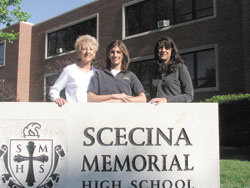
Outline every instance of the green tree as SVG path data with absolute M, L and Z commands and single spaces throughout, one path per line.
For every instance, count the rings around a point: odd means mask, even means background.
M 14 23 L 21 21 L 27 21 L 27 19 L 31 16 L 30 13 L 22 11 L 20 6 L 22 1 L 23 0 L 0 0 L 0 25 L 9 26 Z M 0 39 L 4 40 L 8 40 L 9 42 L 13 42 L 14 40 L 18 38 L 19 33 L 17 33 L 12 30 L 9 32 L 3 32 L 1 29 L 0 31 Z

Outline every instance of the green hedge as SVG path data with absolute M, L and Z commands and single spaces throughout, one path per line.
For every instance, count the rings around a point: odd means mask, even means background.
M 226 146 L 250 146 L 250 94 L 231 94 L 233 95 L 228 95 L 214 96 L 211 98 L 205 100 L 204 102 L 215 102 L 219 103 L 219 120 L 220 140 L 220 144 Z
M 229 95 L 220 95 L 214 96 L 210 98 L 205 100 L 204 102 L 210 102 L 225 103 L 236 101 L 245 100 L 250 100 L 250 94 L 233 94 Z

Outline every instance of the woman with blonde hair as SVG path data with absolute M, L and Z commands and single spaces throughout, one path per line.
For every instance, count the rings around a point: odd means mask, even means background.
M 76 40 L 75 45 L 75 49 L 77 53 L 78 60 L 74 63 L 65 67 L 53 86 L 51 86 L 49 94 L 51 101 L 53 101 L 60 106 L 64 105 L 67 102 L 87 102 L 87 90 L 90 79 L 93 75 L 96 70 L 90 65 L 95 57 L 98 50 L 99 45 L 96 39 L 89 35 L 82 35 Z M 60 97 L 60 93 L 65 87 L 65 91 L 66 99 Z

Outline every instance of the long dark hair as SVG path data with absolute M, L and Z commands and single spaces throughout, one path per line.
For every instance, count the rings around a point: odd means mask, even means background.
M 159 70 L 161 73 L 166 72 L 168 73 L 175 72 L 179 64 L 183 64 L 184 62 L 180 55 L 179 55 L 177 47 L 174 42 L 170 37 L 165 37 L 161 38 L 157 41 L 154 49 L 154 53 L 155 59 L 159 67 Z M 159 58 L 158 51 L 161 47 L 165 47 L 167 49 L 172 49 L 171 57 L 170 58 L 169 63 L 165 64 L 164 60 L 162 60 Z
M 106 61 L 107 65 L 106 67 L 107 69 L 111 69 L 111 61 L 109 57 L 110 50 L 115 47 L 117 46 L 121 51 L 123 53 L 123 57 L 121 69 L 122 70 L 126 72 L 128 71 L 128 67 L 130 62 L 130 59 L 128 51 L 126 46 L 123 42 L 119 40 L 114 40 L 116 41 L 113 41 L 107 46 L 106 51 Z

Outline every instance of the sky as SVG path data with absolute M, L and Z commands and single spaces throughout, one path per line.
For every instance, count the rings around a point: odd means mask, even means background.
M 26 21 L 35 24 L 39 23 L 71 10 L 79 7 L 93 1 L 94 0 L 22 0 L 22 2 L 21 6 L 23 10 L 23 11 L 31 13 L 31 17 Z
M 33 24 L 37 24 L 59 15 L 81 6 L 94 1 L 95 0 L 22 0 L 21 7 L 23 11 L 31 13 L 31 18 L 30 18 L 26 21 Z

